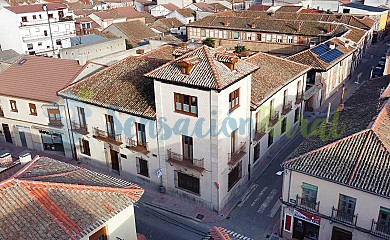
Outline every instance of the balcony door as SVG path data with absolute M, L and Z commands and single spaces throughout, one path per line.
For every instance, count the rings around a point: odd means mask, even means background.
M 106 114 L 105 117 L 106 121 L 107 135 L 113 137 L 115 136 L 114 121 L 113 116 L 109 115 Z
M 11 134 L 10 129 L 8 124 L 4 124 L 4 122 L 2 125 L 5 137 L 6 142 L 11 143 L 13 143 Z
M 137 145 L 141 145 L 142 146 L 146 145 L 146 136 L 145 125 L 140 123 L 136 123 L 137 140 Z
M 284 92 L 283 107 L 285 108 L 288 103 L 288 92 L 287 88 Z
M 338 213 L 338 217 L 339 217 L 349 222 L 353 222 L 353 218 L 355 210 L 356 202 L 356 198 L 355 198 L 340 194 L 339 201 Z
M 231 133 L 231 153 L 235 153 L 237 151 L 238 147 L 238 131 L 237 129 L 235 130 Z
M 116 151 L 112 149 L 110 149 L 111 164 L 112 170 L 117 171 L 119 171 L 119 153 Z
M 77 109 L 79 121 L 80 128 L 86 128 L 86 121 L 84 108 L 78 107 L 77 108 Z
M 183 154 L 183 158 L 186 159 L 193 159 L 193 138 L 188 136 L 183 135 L 182 137 L 183 147 L 183 151 L 182 149 Z

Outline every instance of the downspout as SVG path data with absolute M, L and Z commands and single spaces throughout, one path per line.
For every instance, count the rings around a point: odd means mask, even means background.
M 250 137 L 249 141 L 250 145 L 249 146 L 249 150 L 248 159 L 249 157 L 248 164 L 248 181 L 250 180 L 251 174 L 251 157 L 252 141 L 252 111 L 250 111 L 250 115 L 249 130 L 249 139 Z
M 291 183 L 292 175 L 292 171 L 290 171 L 287 169 L 286 168 L 287 172 L 288 174 L 289 172 L 289 178 L 288 193 L 288 197 L 287 202 L 291 201 L 290 200 L 290 195 Z
M 159 168 L 162 169 L 161 166 L 161 162 L 160 147 L 159 140 L 158 131 L 157 118 L 156 116 L 156 120 L 155 124 L 156 128 L 156 133 L 157 147 L 157 151 L 159 163 Z M 160 180 L 160 187 L 163 187 L 163 175 L 161 175 Z M 165 174 L 167 174 L 166 172 Z

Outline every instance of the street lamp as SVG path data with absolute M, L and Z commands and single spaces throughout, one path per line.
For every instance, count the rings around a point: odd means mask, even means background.
M 43 10 L 46 11 L 47 15 L 49 29 L 51 42 L 52 46 L 53 57 L 55 57 L 55 52 L 53 40 L 51 27 L 50 22 L 49 14 L 48 12 L 48 8 L 46 4 L 43 4 Z

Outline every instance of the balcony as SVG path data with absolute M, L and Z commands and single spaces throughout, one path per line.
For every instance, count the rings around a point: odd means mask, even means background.
M 297 105 L 303 102 L 304 98 L 303 99 L 303 94 L 298 94 L 296 97 L 295 105 L 296 103 Z
M 269 126 L 271 127 L 276 126 L 274 125 L 278 122 L 279 118 L 279 111 L 274 111 L 274 114 L 270 116 L 269 122 Z
M 101 130 L 100 129 L 95 127 L 94 129 L 93 127 L 93 137 L 94 137 L 99 140 L 107 142 L 118 146 L 122 144 L 121 134 L 110 134 L 105 131 Z
M 233 153 L 228 153 L 228 163 L 231 167 L 232 166 L 236 165 L 239 161 L 241 159 L 245 156 L 246 152 L 246 142 L 242 142 L 240 147 Z
M 390 226 L 383 223 L 379 223 L 374 220 L 372 220 L 371 232 L 372 234 L 382 238 L 385 239 L 390 239 Z
M 47 40 L 50 39 L 50 34 L 49 31 L 47 35 L 42 34 L 38 35 L 23 36 L 21 40 L 25 43 L 29 43 L 37 41 Z M 67 30 L 65 31 L 52 33 L 52 37 L 57 39 L 58 38 L 69 38 L 75 36 L 75 31 Z
M 20 27 L 36 25 L 48 24 L 48 20 L 47 18 L 45 19 L 38 19 L 26 21 L 22 21 L 20 24 Z M 65 17 L 55 18 L 49 18 L 50 23 L 56 23 L 61 22 L 74 21 L 73 17 L 71 16 L 63 16 Z
M 258 130 L 257 128 L 253 139 L 255 141 L 259 141 L 265 134 L 266 128 L 266 124 L 264 123 L 262 123 L 261 122 L 260 127 Z
M 48 126 L 58 128 L 62 128 L 64 126 L 61 121 L 62 120 L 49 120 Z
M 126 138 L 126 148 L 130 149 L 132 151 L 138 152 L 143 154 L 146 155 L 149 153 L 149 149 L 147 141 L 145 144 L 139 144 L 137 140 Z
M 310 201 L 304 198 L 297 195 L 296 198 L 296 204 L 297 208 L 299 208 L 306 211 L 315 212 L 319 213 L 319 206 L 320 202 Z
M 0 117 L 4 117 L 4 112 L 1 106 L 0 107 Z
M 80 124 L 79 123 L 75 121 L 71 121 L 72 129 L 75 132 L 83 135 L 87 135 L 89 133 L 88 131 L 88 127 L 86 123 L 85 126 L 80 126 Z
M 347 224 L 351 225 L 356 226 L 358 214 L 354 215 L 353 213 L 348 213 L 344 211 L 342 211 L 336 208 L 332 207 L 332 214 L 331 218 L 336 221 Z
M 287 103 L 284 103 L 282 110 L 282 115 L 284 115 L 284 116 L 288 114 L 292 109 L 292 101 L 288 101 Z
M 174 152 L 170 149 L 168 150 L 167 151 L 167 162 L 180 165 L 184 167 L 187 167 L 193 169 L 197 171 L 203 171 L 204 169 L 204 159 L 186 158 L 182 155 Z

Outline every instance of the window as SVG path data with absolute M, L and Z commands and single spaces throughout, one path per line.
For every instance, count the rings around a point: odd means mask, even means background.
M 44 30 L 44 36 L 48 36 L 48 34 L 47 30 Z
M 293 43 L 293 37 L 292 36 L 289 36 L 287 37 L 288 43 Z
M 347 221 L 352 223 L 354 219 L 353 219 L 356 203 L 356 198 L 355 198 L 340 194 L 339 200 L 339 204 L 338 209 L 337 216 L 343 220 Z
M 60 39 L 59 39 L 56 40 L 56 45 L 60 45 L 61 47 L 62 43 Z
M 283 36 L 277 36 L 277 41 L 278 43 L 282 43 L 283 42 L 282 37 Z
M 33 20 L 36 20 L 36 15 L 34 15 L 32 16 Z
M 84 139 L 81 139 L 80 142 L 81 153 L 86 155 L 91 156 L 90 150 L 89 141 Z
M 380 207 L 380 213 L 379 211 L 378 221 L 376 226 L 376 230 L 386 234 L 389 235 L 390 233 L 390 209 L 382 207 Z
M 239 89 L 236 90 L 231 93 L 230 92 L 229 99 L 229 107 L 230 111 L 234 110 L 235 109 L 239 106 Z
M 281 134 L 284 134 L 286 132 L 287 118 L 287 117 L 283 119 L 281 125 Z
M 201 31 L 201 35 L 202 37 L 206 37 L 206 32 L 203 28 Z
M 104 226 L 103 228 L 102 228 L 95 233 L 89 237 L 89 240 L 107 240 L 106 229 Z
M 84 108 L 78 107 L 77 106 L 77 111 L 79 120 L 79 124 L 80 128 L 86 128 L 86 123 L 85 112 Z
M 269 131 L 268 136 L 268 147 L 269 147 L 273 144 L 274 136 L 274 129 L 273 128 Z
M 260 142 L 258 142 L 254 148 L 254 154 L 253 163 L 254 163 L 259 159 L 260 155 Z
M 186 159 L 193 159 L 193 138 L 188 136 L 183 135 L 182 138 L 182 145 L 183 151 L 182 149 L 183 154 L 183 158 Z
M 294 119 L 294 123 L 298 122 L 298 121 L 300 118 L 300 107 L 299 107 L 295 109 Z
M 39 15 L 39 19 L 42 19 L 42 15 L 40 13 Z
M 107 135 L 111 137 L 114 137 L 115 135 L 114 121 L 113 116 L 107 114 L 105 115 L 106 123 Z
M 51 13 L 49 13 L 48 16 L 49 19 L 52 19 L 53 18 L 53 14 Z
M 148 177 L 149 177 L 148 161 L 138 157 L 136 159 L 137 169 L 137 173 L 143 176 Z
M 38 116 L 37 115 L 36 105 L 31 103 L 29 103 L 30 115 Z
M 17 105 L 15 100 L 10 100 L 10 105 L 12 113 L 13 112 L 18 112 Z
M 61 118 L 59 109 L 48 109 L 49 123 L 52 124 L 62 124 L 61 122 Z
M 242 161 L 240 161 L 231 171 L 228 175 L 228 191 L 230 191 L 237 182 L 241 179 L 242 175 Z
M 257 36 L 257 41 L 261 41 L 261 34 L 260 34 L 255 35 Z
M 197 103 L 197 97 L 181 94 L 176 93 L 174 94 L 175 100 L 175 111 L 178 112 L 187 114 L 195 116 L 197 116 L 198 112 Z
M 22 16 L 22 18 L 21 16 L 22 22 L 27 22 L 27 17 L 26 16 Z
M 271 42 L 272 40 L 272 35 L 268 34 L 266 36 L 266 40 L 267 42 Z
M 27 44 L 27 48 L 28 50 L 32 50 L 33 48 L 33 44 Z
M 176 182 L 175 180 L 177 188 L 183 189 L 196 194 L 200 194 L 200 179 L 193 176 L 188 175 L 181 172 L 176 171 L 175 173 L 175 177 L 177 177 Z
M 234 32 L 234 39 L 239 39 L 239 32 Z
M 343 13 L 350 13 L 350 9 L 343 9 Z
M 317 201 L 317 195 L 318 187 L 305 183 L 303 183 L 302 188 L 302 204 L 306 206 L 310 207 L 314 209 L 315 206 Z
M 42 42 L 38 42 L 38 46 L 42 46 Z
M 137 145 L 145 146 L 146 144 L 146 137 L 145 124 L 138 123 L 134 124 L 136 125 L 137 141 Z

